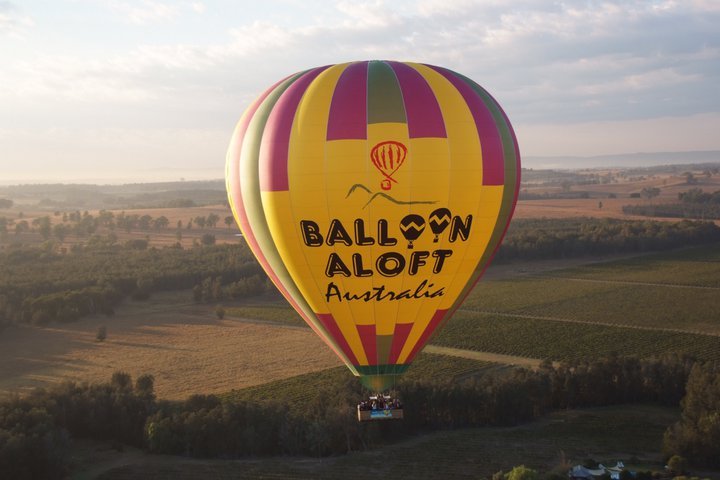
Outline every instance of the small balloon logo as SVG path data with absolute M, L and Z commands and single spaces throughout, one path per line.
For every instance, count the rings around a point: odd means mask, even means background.
M 445 208 L 440 208 L 435 210 L 430 214 L 429 221 L 429 225 L 431 230 L 435 236 L 433 242 L 437 243 L 439 239 L 439 235 L 447 228 L 450 223 L 451 219 L 451 213 L 449 209 Z
M 398 183 L 392 176 L 400 167 L 404 162 L 407 154 L 407 150 L 406 146 L 399 142 L 395 141 L 385 141 L 374 146 L 371 151 L 371 159 L 373 164 L 385 178 L 381 183 L 382 190 L 390 190 L 392 186 L 391 182 Z
M 422 216 L 414 214 L 408 214 L 400 221 L 400 229 L 402 234 L 409 243 L 407 248 L 410 249 L 414 248 L 413 242 L 418 239 L 425 229 L 425 220 Z

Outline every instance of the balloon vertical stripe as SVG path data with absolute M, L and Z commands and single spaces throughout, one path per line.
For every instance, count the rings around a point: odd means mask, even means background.
M 290 132 L 298 105 L 306 89 L 319 74 L 328 67 L 321 67 L 308 72 L 294 82 L 280 97 L 271 112 L 265 125 L 260 151 L 259 163 L 260 187 L 261 191 L 281 191 L 288 190 L 288 156 Z
M 358 62 L 347 67 L 341 75 L 334 91 L 330 108 L 327 130 L 327 140 L 360 139 L 367 139 L 367 72 L 368 62 Z
M 378 365 L 377 356 L 376 329 L 375 325 L 358 325 L 357 327 L 369 365 Z
M 486 104 L 468 84 L 453 72 L 443 68 L 431 67 L 450 81 L 461 94 L 469 106 L 474 119 L 481 143 L 483 172 L 483 185 L 504 185 L 503 146 L 493 117 Z
M 407 123 L 407 119 L 401 91 L 394 72 L 385 62 L 371 61 L 368 68 L 368 83 L 367 87 L 368 107 L 367 121 L 368 125 L 382 123 Z
M 436 97 L 421 74 L 411 67 L 403 63 L 397 62 L 388 62 L 395 73 L 403 95 L 404 106 L 407 113 L 408 132 L 410 138 L 422 138 L 433 137 L 446 138 L 447 136 L 443 119 Z
M 397 361 L 404 346 L 410 332 L 414 324 L 412 323 L 396 323 L 391 345 L 390 356 L 388 360 L 388 364 L 395 364 Z

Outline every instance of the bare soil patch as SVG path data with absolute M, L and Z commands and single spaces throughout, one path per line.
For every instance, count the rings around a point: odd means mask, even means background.
M 220 393 L 341 365 L 336 356 L 308 329 L 277 326 L 234 319 L 217 320 L 213 306 L 188 303 L 189 292 L 156 294 L 149 302 L 124 304 L 113 317 L 93 316 L 71 324 L 53 324 L 47 328 L 19 327 L 6 330 L 0 334 L 0 393 L 21 392 L 67 380 L 94 382 L 107 381 L 115 371 L 122 370 L 136 377 L 145 373 L 154 375 L 157 396 L 167 399 L 182 399 L 199 391 L 205 394 Z M 96 341 L 96 332 L 101 325 L 107 326 L 107 339 L 103 342 Z

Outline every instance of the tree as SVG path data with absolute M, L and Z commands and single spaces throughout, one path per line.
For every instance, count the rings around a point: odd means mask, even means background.
M 705 363 L 693 365 L 686 386 L 686 394 L 681 403 L 681 420 L 666 431 L 663 440 L 663 452 L 668 456 L 682 455 L 694 464 L 703 464 L 711 466 L 720 466 L 720 418 L 717 414 L 720 410 L 720 364 Z
M 668 469 L 675 475 L 681 475 L 685 473 L 687 466 L 687 461 L 684 457 L 677 455 L 673 455 L 667 462 Z
M 507 480 L 535 480 L 539 479 L 539 475 L 537 471 L 526 467 L 523 464 L 512 469 L 507 476 Z
M 218 221 L 220 217 L 217 215 L 213 213 L 212 213 L 207 216 L 206 223 L 210 228 L 215 228 Z
M 216 315 L 218 319 L 222 320 L 224 318 L 225 314 L 226 313 L 224 308 L 221 306 L 217 306 L 215 310 Z
M 214 235 L 210 234 L 204 234 L 201 239 L 201 243 L 204 245 L 214 245 L 216 241 L 216 239 Z
M 117 371 L 112 374 L 111 381 L 111 385 L 119 390 L 129 390 L 132 385 L 132 380 L 131 376 L 127 373 L 122 371 Z
M 154 220 L 154 227 L 157 229 L 164 229 L 168 227 L 169 223 L 169 219 L 165 216 L 160 216 Z
M 207 220 L 205 216 L 197 216 L 199 217 L 195 217 L 194 221 L 196 225 L 197 225 L 202 229 L 204 229 L 207 223 Z
M 30 227 L 27 221 L 23 220 L 21 221 L 16 223 L 15 226 L 15 234 L 17 235 L 28 232 L 30 229 Z
M 135 392 L 142 396 L 146 397 L 150 397 L 154 396 L 154 377 L 149 374 L 144 374 L 139 376 L 136 380 L 135 385 Z
M 224 222 L 229 229 L 234 223 L 234 217 L 232 216 L 226 216 L 224 220 Z
M 96 335 L 96 340 L 100 342 L 103 342 L 107 337 L 107 329 L 105 325 L 98 327 L 98 329 Z
M 647 187 L 642 189 L 640 193 L 641 197 L 647 199 L 647 200 L 651 200 L 655 197 L 657 197 L 660 193 L 660 189 L 656 187 Z
M 66 237 L 67 233 L 67 228 L 64 224 L 60 223 L 53 226 L 53 233 L 56 238 L 62 243 Z

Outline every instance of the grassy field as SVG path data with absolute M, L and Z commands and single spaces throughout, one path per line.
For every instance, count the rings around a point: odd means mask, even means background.
M 108 380 L 113 372 L 120 370 L 128 372 L 135 377 L 146 372 L 154 376 L 157 394 L 162 398 L 183 399 L 194 393 L 218 393 L 337 366 L 341 363 L 330 350 L 308 328 L 290 328 L 233 319 L 218 320 L 214 312 L 214 305 L 197 305 L 191 302 L 191 292 L 174 292 L 154 295 L 149 301 L 140 303 L 128 302 L 119 308 L 113 317 L 93 316 L 68 324 L 54 324 L 45 328 L 22 327 L 5 330 L 0 337 L 0 393 L 21 392 L 34 387 L 45 386 L 64 380 L 99 382 Z M 107 325 L 107 339 L 101 343 L 94 338 L 100 325 Z
M 720 309 L 720 244 L 675 252 L 651 255 L 536 274 L 520 278 L 480 282 L 455 316 L 432 342 L 439 345 L 536 358 L 566 360 L 613 353 L 649 356 L 673 352 L 690 354 L 703 359 L 720 360 L 720 324 L 717 314 Z
M 244 460 L 196 460 L 167 456 L 150 456 L 135 452 L 115 453 L 101 452 L 107 469 L 97 477 L 106 480 L 119 480 L 143 478 L 170 478 L 177 480 L 201 478 L 226 479 L 328 479 L 411 478 L 420 480 L 442 478 L 470 479 L 489 478 L 493 473 L 522 464 L 544 471 L 559 467 L 564 474 L 567 466 L 590 458 L 609 464 L 623 459 L 630 468 L 661 470 L 662 464 L 658 454 L 663 431 L 678 418 L 677 410 L 641 405 L 579 410 L 555 413 L 535 423 L 511 428 L 480 428 L 432 433 L 374 450 L 336 457 L 318 459 L 285 457 L 265 459 L 259 458 Z M 87 465 L 87 470 L 99 473 L 103 465 Z M 93 453 L 79 452 L 79 456 L 93 457 Z M 76 478 L 87 478 L 80 473 Z

